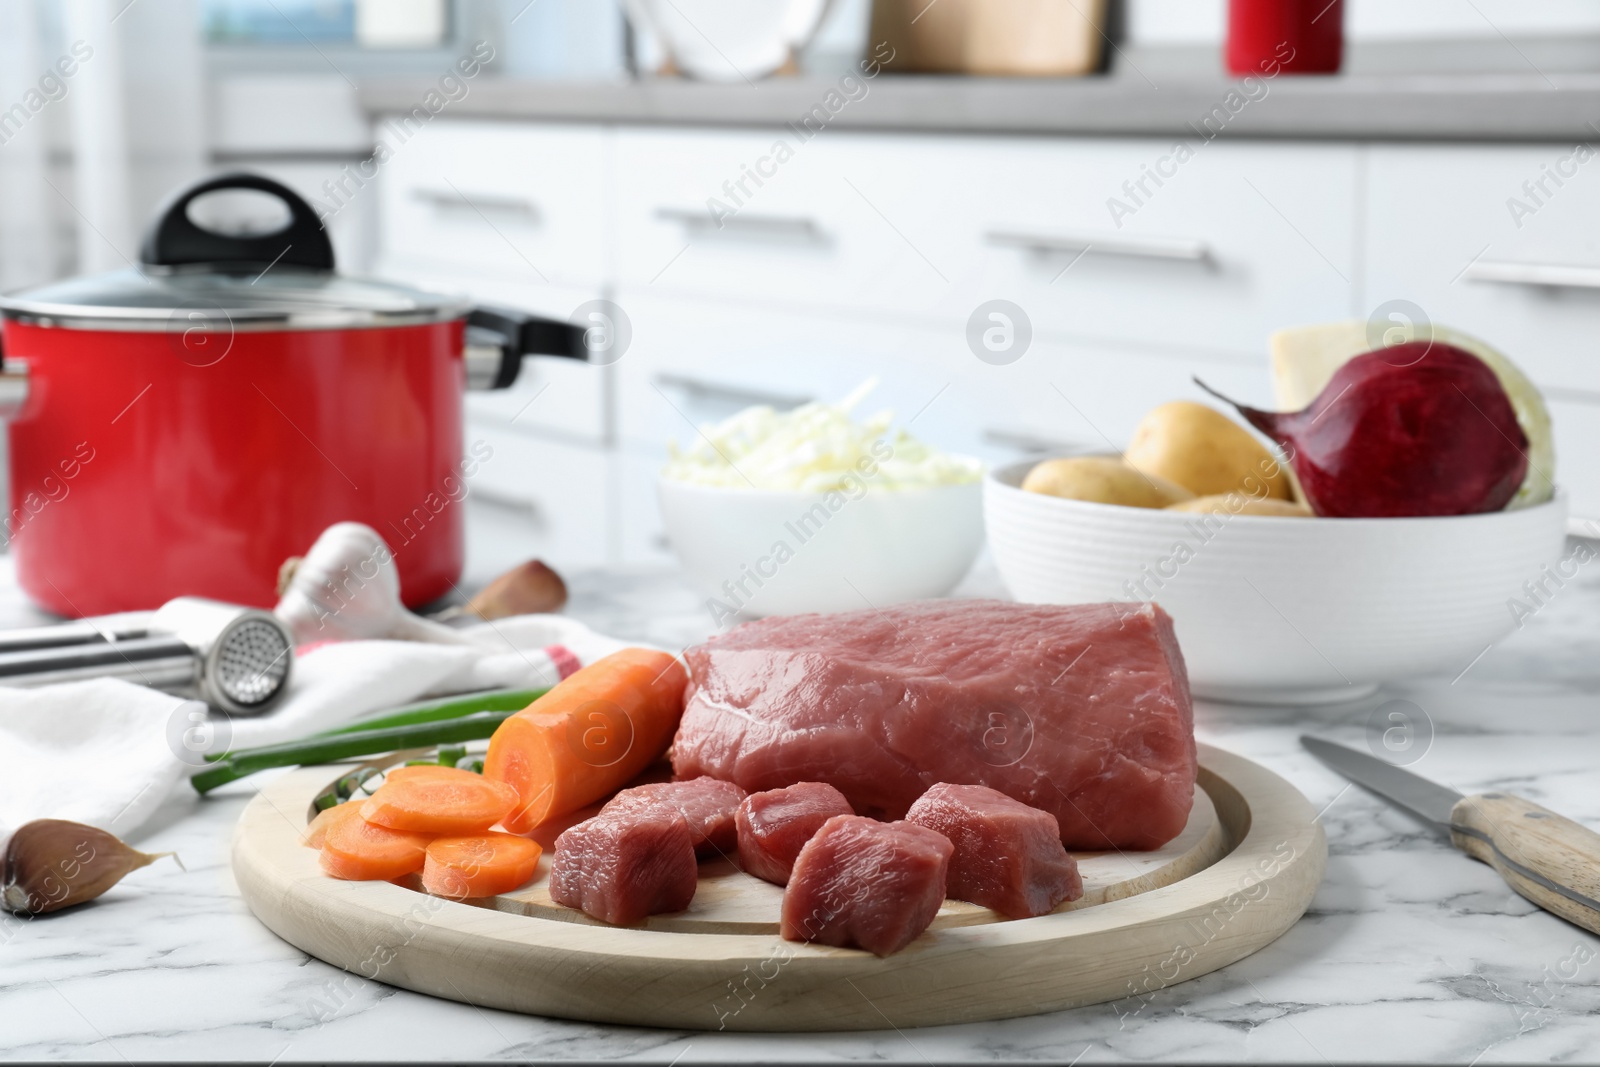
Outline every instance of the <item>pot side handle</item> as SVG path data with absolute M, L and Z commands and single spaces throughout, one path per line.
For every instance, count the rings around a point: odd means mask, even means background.
M 234 172 L 207 179 L 179 192 L 163 206 L 140 246 L 140 260 L 144 265 L 169 267 L 204 264 L 221 270 L 256 271 L 275 264 L 331 272 L 336 268 L 332 245 L 319 217 L 306 201 L 281 183 L 257 174 Z M 201 195 L 227 189 L 253 190 L 275 196 L 287 206 L 291 219 L 285 227 L 270 234 L 228 235 L 200 228 L 187 215 L 188 204 Z
M 28 364 L 15 359 L 8 361 L 5 357 L 3 339 L 0 339 L 0 420 L 14 420 L 20 415 L 26 404 L 29 395 Z
M 584 328 L 563 321 L 536 316 L 515 309 L 482 305 L 470 311 L 466 317 L 467 333 L 465 360 L 468 389 L 505 389 L 515 382 L 521 368 L 522 358 L 527 355 L 546 355 L 585 360 L 589 359 Z

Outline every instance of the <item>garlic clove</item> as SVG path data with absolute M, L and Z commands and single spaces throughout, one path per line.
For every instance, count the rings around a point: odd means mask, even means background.
M 152 854 L 135 850 L 107 831 L 66 820 L 46 819 L 26 823 L 11 836 L 0 869 L 0 908 L 23 915 L 47 914 L 100 896 L 131 872 L 165 856 L 177 856 L 172 852 Z

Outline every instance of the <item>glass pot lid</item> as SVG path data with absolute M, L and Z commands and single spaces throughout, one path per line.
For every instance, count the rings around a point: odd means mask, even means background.
M 155 269 L 139 267 L 65 280 L 22 292 L 0 296 L 0 312 L 13 319 L 68 328 L 110 330 L 163 330 L 171 323 L 185 325 L 197 318 L 230 322 L 238 329 L 326 329 L 415 324 L 463 317 L 469 306 L 466 301 L 385 282 L 341 276 L 333 273 L 277 266 L 259 275 L 238 275 L 207 269 Z
M 341 276 L 335 272 L 333 249 L 320 219 L 302 198 L 278 182 L 254 174 L 230 174 L 199 183 L 181 192 L 164 207 L 142 241 L 139 265 L 98 275 L 74 278 L 0 297 L 0 312 L 11 319 L 67 328 L 107 330 L 159 330 L 190 325 L 197 320 L 225 321 L 240 330 L 327 329 L 401 325 L 462 318 L 470 307 L 467 301 L 382 281 Z M 224 234 L 201 228 L 189 218 L 188 207 L 195 198 L 213 191 L 249 189 L 277 197 L 289 211 L 289 223 L 274 232 L 256 235 Z

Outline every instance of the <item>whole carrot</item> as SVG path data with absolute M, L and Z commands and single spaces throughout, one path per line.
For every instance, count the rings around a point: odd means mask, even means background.
M 508 830 L 519 835 L 552 818 L 591 804 L 623 786 L 666 752 L 683 712 L 687 673 L 670 653 L 638 648 L 621 650 L 577 671 L 523 710 L 505 720 L 494 732 L 484 764 L 484 778 L 506 782 L 517 791 L 520 803 L 501 823 Z

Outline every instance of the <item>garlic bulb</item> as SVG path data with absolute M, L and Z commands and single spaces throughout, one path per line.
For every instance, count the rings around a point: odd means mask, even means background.
M 173 853 L 148 854 L 135 850 L 108 832 L 79 823 L 46 818 L 25 824 L 14 833 L 6 848 L 0 885 L 0 908 L 20 914 L 33 915 L 49 913 L 98 897 L 128 874 L 164 856 L 177 856 Z
M 470 640 L 452 628 L 422 618 L 406 610 L 400 598 L 400 580 L 392 551 L 376 531 L 361 523 L 345 522 L 330 526 L 292 570 L 286 566 L 287 580 L 275 613 L 288 627 L 298 645 L 330 640 L 389 639 L 465 645 Z

